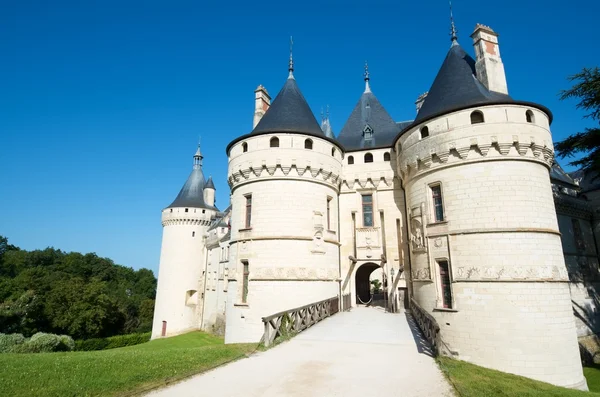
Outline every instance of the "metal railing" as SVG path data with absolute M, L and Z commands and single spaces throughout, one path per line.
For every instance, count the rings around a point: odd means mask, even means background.
M 324 300 L 300 307 L 284 311 L 262 318 L 264 325 L 264 333 L 261 342 L 267 347 L 274 343 L 278 338 L 290 336 L 306 329 L 339 311 L 339 297 L 335 297 Z

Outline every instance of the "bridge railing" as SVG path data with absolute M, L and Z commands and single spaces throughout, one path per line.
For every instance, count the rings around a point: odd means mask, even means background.
M 433 352 L 436 356 L 440 354 L 440 350 L 442 343 L 439 325 L 433 316 L 422 308 L 413 297 L 410 300 L 410 310 L 412 315 L 424 336 L 430 344 Z
M 338 312 L 339 310 L 339 298 L 338 296 L 300 307 L 284 311 L 262 318 L 264 325 L 264 333 L 261 342 L 267 347 L 274 343 L 278 338 L 289 336 L 300 332 L 308 328 L 322 320 Z

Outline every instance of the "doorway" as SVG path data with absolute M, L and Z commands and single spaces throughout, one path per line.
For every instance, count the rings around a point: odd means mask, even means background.
M 377 282 L 371 283 L 371 277 L 372 273 L 380 268 L 380 266 L 374 263 L 365 263 L 358 268 L 355 275 L 356 297 L 356 304 L 371 305 L 373 302 L 373 298 L 379 294 L 382 280 L 377 280 Z

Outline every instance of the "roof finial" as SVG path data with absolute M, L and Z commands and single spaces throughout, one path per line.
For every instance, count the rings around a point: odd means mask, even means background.
M 293 39 L 291 35 L 290 37 L 290 49 L 289 66 L 288 71 L 289 69 L 289 78 L 294 78 L 293 73 L 294 69 L 293 54 Z
M 320 112 L 321 118 L 321 119 L 322 124 L 325 119 L 324 114 L 324 110 L 322 106 L 321 109 L 321 114 Z
M 194 159 L 194 169 L 199 168 L 202 166 L 202 161 L 203 157 L 201 153 L 201 149 L 200 138 L 199 139 L 197 150 L 193 157 Z
M 452 45 L 456 45 L 458 44 L 457 39 L 458 39 L 457 34 L 457 30 L 455 26 L 453 15 L 452 6 L 451 0 L 449 0 L 450 13 L 451 29 L 451 37 Z
M 365 73 L 364 71 L 365 88 L 365 92 L 370 92 L 370 88 L 369 84 L 370 76 L 368 68 L 368 63 L 369 62 L 365 61 L 365 67 L 364 65 Z
M 329 119 L 330 113 L 330 108 L 329 103 L 326 107 L 326 115 L 327 119 Z

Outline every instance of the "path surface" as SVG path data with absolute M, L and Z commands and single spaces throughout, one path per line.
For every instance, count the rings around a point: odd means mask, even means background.
M 297 396 L 307 397 L 352 396 L 368 397 L 373 395 L 410 397 L 415 396 L 452 396 L 451 388 L 436 365 L 425 342 L 420 338 L 414 322 L 403 314 L 384 313 L 381 309 L 358 307 L 349 312 L 339 313 L 319 323 L 279 346 L 194 377 L 175 385 L 153 392 L 150 396 L 220 396 L 268 397 Z

